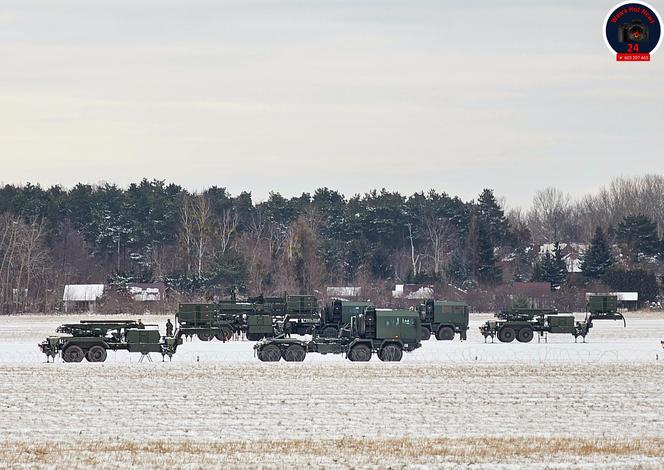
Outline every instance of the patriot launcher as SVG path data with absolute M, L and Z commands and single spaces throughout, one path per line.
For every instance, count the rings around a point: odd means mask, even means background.
M 532 341 L 536 332 L 539 336 L 538 341 L 547 334 L 570 334 L 574 336 L 576 342 L 578 337 L 582 337 L 585 343 L 585 338 L 592 326 L 592 321 L 589 317 L 582 321 L 575 321 L 574 314 L 562 314 L 554 309 L 530 309 L 516 308 L 511 310 L 498 313 L 495 319 L 489 320 L 479 328 L 486 342 L 487 338 L 491 337 L 492 343 L 496 336 L 499 341 L 508 343 L 516 340 L 525 343 Z
M 174 355 L 181 340 L 175 337 L 162 337 L 158 329 L 153 328 L 157 325 L 144 325 L 133 320 L 117 321 L 95 320 L 86 320 L 79 323 L 63 324 L 57 328 L 56 332 L 67 336 L 49 336 L 45 341 L 38 345 L 40 349 L 47 357 L 47 361 L 60 353 L 64 362 L 81 362 L 84 358 L 89 362 L 104 362 L 107 357 L 107 350 L 126 350 L 130 352 L 139 352 L 144 356 L 153 352 L 160 353 L 163 361 L 166 355 L 170 359 Z

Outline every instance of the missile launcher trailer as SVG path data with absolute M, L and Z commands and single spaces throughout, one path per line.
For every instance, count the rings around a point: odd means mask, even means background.
M 352 317 L 364 313 L 365 309 L 374 307 L 373 303 L 369 302 L 354 302 L 334 299 L 322 310 L 320 324 L 315 332 L 321 337 L 334 338 L 338 337 L 340 330 L 345 326 L 349 325 Z
M 89 362 L 104 362 L 107 357 L 107 350 L 126 350 L 130 352 L 139 352 L 144 356 L 152 352 L 160 353 L 163 359 L 166 355 L 171 359 L 181 341 L 175 337 L 161 337 L 158 329 L 146 329 L 146 326 L 153 327 L 157 325 L 144 325 L 134 321 L 102 321 L 86 320 L 79 323 L 64 324 L 57 328 L 56 332 L 65 334 L 69 336 L 51 336 L 39 345 L 40 350 L 47 356 L 47 360 L 61 354 L 63 362 L 81 362 L 84 358 Z
M 249 340 L 256 341 L 266 337 L 272 337 L 281 332 L 293 333 L 301 335 L 311 333 L 320 322 L 317 299 L 313 296 L 301 295 L 286 295 L 282 297 L 266 297 L 260 296 L 248 299 L 246 302 L 226 301 L 198 304 L 180 304 L 175 318 L 182 336 L 189 337 L 196 335 L 201 341 L 209 341 L 215 338 L 221 341 L 228 341 L 235 333 L 244 332 Z
M 453 340 L 455 335 L 458 334 L 461 340 L 466 340 L 469 327 L 469 307 L 465 302 L 428 300 L 418 306 L 422 325 L 422 340 L 429 340 L 433 332 L 438 340 Z
M 547 334 L 572 334 L 577 341 L 579 335 L 585 341 L 585 337 L 592 326 L 592 320 L 588 319 L 580 322 L 575 321 L 574 314 L 560 314 L 556 309 L 527 309 L 517 308 L 497 314 L 495 319 L 489 320 L 479 328 L 485 340 L 490 336 L 493 342 L 495 336 L 499 341 L 508 343 L 515 340 L 526 343 L 532 341 L 535 333 L 539 334 L 538 341 Z
M 253 346 L 259 360 L 265 362 L 276 362 L 283 358 L 287 362 L 302 362 L 308 353 L 333 354 L 344 354 L 350 361 L 357 362 L 369 361 L 374 353 L 383 361 L 400 361 L 404 351 L 411 351 L 421 346 L 421 327 L 419 313 L 407 310 L 377 310 L 373 308 L 366 308 L 363 313 L 351 317 L 349 326 L 342 329 L 338 338 L 327 338 L 316 336 L 309 341 L 281 337 L 262 340 Z

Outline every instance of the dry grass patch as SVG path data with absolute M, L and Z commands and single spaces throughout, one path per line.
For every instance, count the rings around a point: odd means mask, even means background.
M 468 438 L 369 439 L 345 438 L 340 439 L 261 441 L 224 441 L 202 442 L 187 440 L 173 442 L 160 440 L 147 442 L 130 441 L 58 442 L 35 444 L 17 442 L 0 444 L 0 467 L 29 468 L 36 466 L 51 468 L 113 467 L 123 465 L 146 468 L 167 464 L 173 468 L 200 468 L 208 466 L 229 466 L 237 468 L 258 468 L 270 466 L 317 466 L 322 468 L 355 466 L 368 467 L 408 467 L 422 465 L 450 466 L 461 465 L 487 466 L 515 464 L 532 468 L 575 468 L 579 466 L 599 468 L 659 468 L 664 460 L 664 438 L 635 439 L 565 438 L 472 437 Z

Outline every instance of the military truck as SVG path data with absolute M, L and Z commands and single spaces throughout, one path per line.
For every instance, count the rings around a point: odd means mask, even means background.
M 143 356 L 153 352 L 162 354 L 162 361 L 166 355 L 171 359 L 181 341 L 176 337 L 162 337 L 155 325 L 144 325 L 133 320 L 123 321 L 87 320 L 79 323 L 63 324 L 57 328 L 56 332 L 67 336 L 49 336 L 45 341 L 38 345 L 40 349 L 47 357 L 47 361 L 60 353 L 64 362 L 81 362 L 84 358 L 89 362 L 104 362 L 107 357 L 107 350 L 126 350 L 130 352 L 140 352 Z
M 461 302 L 444 300 L 435 300 L 431 299 L 418 306 L 422 325 L 422 340 L 429 340 L 433 332 L 438 340 L 453 340 L 455 335 L 458 334 L 461 340 L 466 340 L 469 327 L 469 307 L 465 302 Z
M 374 304 L 370 302 L 356 302 L 337 299 L 333 299 L 329 304 L 325 306 L 321 313 L 320 323 L 316 330 L 317 335 L 323 337 L 334 338 L 338 336 L 340 330 L 345 326 L 350 324 L 351 317 L 364 313 L 365 309 L 374 307 Z
M 587 300 L 586 310 L 590 315 L 593 320 L 622 320 L 625 327 L 626 327 L 626 320 L 622 314 L 618 311 L 619 303 L 617 295 L 607 294 L 589 294 Z
M 549 333 L 556 334 L 572 334 L 576 340 L 581 336 L 585 343 L 585 338 L 592 326 L 592 320 L 588 318 L 583 321 L 575 321 L 574 314 L 562 314 L 554 309 L 539 309 L 515 308 L 498 314 L 495 319 L 489 320 L 483 325 L 478 328 L 486 341 L 489 336 L 493 342 L 495 336 L 499 341 L 508 343 L 516 340 L 525 343 L 532 341 L 535 333 L 539 334 L 539 339 Z
M 400 361 L 404 351 L 411 351 L 421 346 L 421 327 L 419 313 L 408 310 L 377 310 L 371 307 L 365 309 L 363 313 L 351 317 L 349 327 L 344 327 L 337 338 L 328 338 L 317 336 L 308 341 L 283 337 L 264 339 L 253 346 L 259 360 L 265 362 L 276 362 L 283 358 L 286 362 L 302 362 L 308 353 L 331 354 L 342 354 L 349 360 L 355 362 L 369 361 L 374 353 L 383 361 Z

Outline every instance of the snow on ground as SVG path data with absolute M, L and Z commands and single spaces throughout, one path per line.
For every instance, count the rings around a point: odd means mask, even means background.
M 130 466 L 142 468 L 283 467 L 319 467 L 556 468 L 664 468 L 664 359 L 659 341 L 664 338 L 664 316 L 639 314 L 629 316 L 626 330 L 619 322 L 596 322 L 586 344 L 574 342 L 572 336 L 550 335 L 548 343 L 485 344 L 476 327 L 489 316 L 474 316 L 467 343 L 428 341 L 420 350 L 404 355 L 403 363 L 350 363 L 337 356 L 310 355 L 304 363 L 261 363 L 253 357 L 252 342 L 186 342 L 171 362 L 137 363 L 138 357 L 125 352 L 111 353 L 106 364 L 47 364 L 35 346 L 61 323 L 79 321 L 80 316 L 34 316 L 0 317 L 0 467 L 33 468 L 76 468 Z M 143 322 L 164 324 L 165 317 L 143 317 Z

